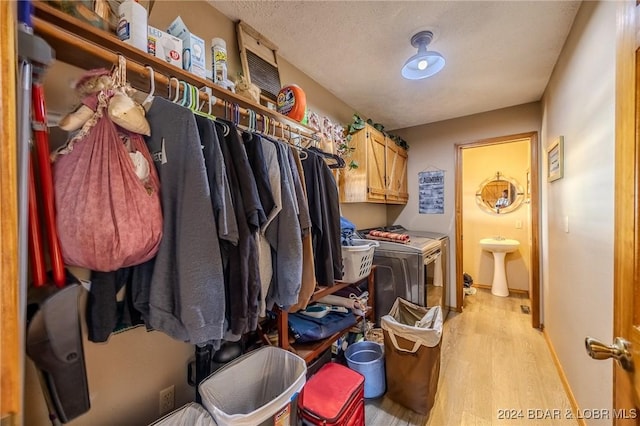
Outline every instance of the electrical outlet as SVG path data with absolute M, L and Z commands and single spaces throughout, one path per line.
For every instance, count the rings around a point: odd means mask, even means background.
M 163 415 L 173 410 L 175 402 L 175 390 L 174 385 L 172 385 L 160 391 L 159 398 L 159 414 Z

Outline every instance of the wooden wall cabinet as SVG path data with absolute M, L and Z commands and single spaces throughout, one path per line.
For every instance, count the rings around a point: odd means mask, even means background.
M 406 204 L 408 199 L 407 182 L 407 151 L 395 144 L 395 142 L 370 125 L 366 124 L 364 129 L 354 134 L 351 141 L 351 145 L 354 149 L 351 158 L 359 164 L 358 168 L 350 170 L 346 169 L 341 171 L 339 177 L 340 203 L 353 203 L 362 202 L 396 204 Z

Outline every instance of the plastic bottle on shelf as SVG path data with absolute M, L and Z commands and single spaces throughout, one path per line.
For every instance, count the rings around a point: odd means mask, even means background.
M 147 36 L 148 28 L 147 23 L 148 17 L 146 8 L 140 4 L 135 0 L 126 0 L 120 4 L 118 9 L 119 19 L 117 30 L 117 34 L 119 39 L 147 53 Z
M 227 79 L 227 56 L 226 43 L 223 39 L 219 38 L 213 38 L 211 42 L 212 44 L 212 58 L 213 80 L 216 84 L 224 85 Z

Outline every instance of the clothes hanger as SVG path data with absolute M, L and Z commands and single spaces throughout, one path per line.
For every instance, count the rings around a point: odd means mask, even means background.
M 249 126 L 252 132 L 257 132 L 257 113 L 251 109 L 248 109 L 249 115 Z
M 183 85 L 183 94 L 182 99 L 180 103 L 180 105 L 184 107 L 188 107 L 188 99 L 187 94 L 188 90 L 187 83 L 183 81 L 180 81 L 181 85 Z
M 287 136 L 286 138 L 289 144 L 293 144 L 292 141 L 291 132 L 291 128 L 289 124 L 287 124 L 285 128 L 287 131 Z
M 205 86 L 199 89 L 199 90 L 207 95 L 208 105 L 208 115 L 215 118 L 213 115 L 212 110 L 213 106 L 217 104 L 217 99 L 212 93 L 211 88 Z M 205 101 L 204 100 L 198 109 L 201 111 L 205 103 Z
M 308 155 L 301 146 L 295 144 L 292 140 L 292 136 L 291 127 L 289 124 L 285 125 L 278 123 L 281 127 L 281 133 L 282 137 L 279 139 L 283 142 L 289 147 L 298 151 L 301 160 L 308 158 Z M 285 136 L 285 130 L 287 130 L 287 136 Z
M 183 86 L 184 91 L 183 96 L 183 102 L 185 107 L 193 111 L 193 102 L 191 92 L 191 85 L 188 83 L 183 81 L 182 83 L 184 87 Z
M 217 98 L 210 93 L 207 93 L 208 99 L 208 114 L 211 116 L 213 116 L 212 111 L 212 106 L 217 103 Z
M 212 110 L 212 106 L 217 103 L 217 98 L 210 93 L 209 92 L 205 92 L 207 95 L 207 99 L 208 107 L 207 116 L 212 119 L 214 120 L 217 118 L 213 115 Z
M 277 121 L 276 120 L 273 135 L 274 140 L 278 141 L 282 143 L 288 143 L 285 138 L 284 133 L 284 126 L 281 122 Z M 278 137 L 276 130 L 278 127 L 280 130 L 280 134 Z
M 324 158 L 334 160 L 337 162 L 333 164 L 328 164 L 328 168 L 332 169 L 342 168 L 346 167 L 346 163 L 343 158 L 342 158 L 336 154 L 328 153 L 316 147 L 309 147 L 305 149 L 314 152 L 320 155 Z
M 198 111 L 198 104 L 199 100 L 197 92 L 197 90 L 194 86 L 189 83 L 187 83 L 189 98 L 189 107 L 193 112 Z
M 223 134 L 225 137 L 229 135 L 230 131 L 230 127 L 225 123 L 221 121 L 217 120 L 216 119 L 216 123 L 220 124 L 223 128 Z
M 148 66 L 144 66 L 149 70 L 150 86 L 150 90 L 148 95 L 144 100 L 141 105 L 146 108 L 147 108 L 147 106 L 151 104 L 154 98 L 155 90 L 155 73 L 153 68 L 152 67 L 147 65 Z
M 245 126 L 238 124 L 237 125 L 243 132 L 249 134 L 249 135 L 253 134 L 254 131 L 252 118 L 252 114 L 253 110 L 247 109 L 247 125 Z
M 172 101 L 172 81 L 173 77 L 169 77 L 169 80 L 167 90 L 167 94 L 166 98 L 171 101 Z
M 224 137 L 228 136 L 230 132 L 230 128 L 227 123 L 226 123 L 221 119 L 217 117 L 214 117 L 214 121 L 219 125 L 223 127 L 223 135 Z M 229 104 L 227 100 L 223 100 L 224 104 L 223 107 L 225 115 L 225 119 L 227 119 L 228 113 L 228 104 Z
M 209 106 L 208 112 L 201 111 L 201 107 L 205 104 L 203 103 L 199 105 L 199 95 L 200 91 L 193 85 L 189 85 L 190 89 L 190 96 L 192 100 L 190 107 L 193 113 L 207 118 L 211 120 L 216 121 L 217 118 L 212 114 L 212 106 L 211 95 L 207 92 Z
M 308 154 L 302 146 L 300 142 L 300 140 L 302 136 L 299 134 L 294 132 L 295 137 L 294 135 L 293 137 L 291 133 L 291 128 L 289 125 L 289 133 L 291 144 L 299 153 L 301 161 L 302 160 L 308 158 Z
M 237 103 L 233 103 L 233 122 L 235 125 L 239 125 L 240 123 L 240 108 L 238 104 Z
M 308 153 L 302 148 L 295 147 L 299 154 L 300 160 L 304 160 L 308 158 Z
M 180 82 L 177 78 L 173 77 L 171 77 L 170 80 L 170 87 L 171 85 L 171 81 L 174 80 L 175 80 L 176 84 L 176 91 L 175 96 L 172 100 L 173 103 L 178 103 L 179 94 L 180 90 L 179 91 L 180 86 Z

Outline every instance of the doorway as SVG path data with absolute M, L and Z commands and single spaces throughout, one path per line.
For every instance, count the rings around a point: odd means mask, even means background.
M 463 160 L 468 149 L 487 149 L 493 146 L 498 147 L 523 141 L 528 141 L 528 170 L 521 170 L 522 177 L 518 179 L 522 184 L 522 195 L 526 201 L 520 206 L 528 211 L 526 218 L 529 231 L 524 242 L 528 247 L 525 262 L 528 266 L 529 286 L 528 292 L 531 303 L 532 327 L 541 328 L 540 315 L 540 284 L 539 261 L 539 155 L 538 132 L 530 132 L 481 140 L 465 144 L 455 144 L 456 182 L 455 188 L 456 200 L 456 254 L 456 310 L 462 313 L 464 305 L 464 250 L 465 231 L 464 226 L 465 210 L 476 209 L 480 211 L 478 206 L 469 202 L 476 194 L 475 186 L 471 194 L 464 184 Z M 487 179 L 492 175 L 499 177 L 505 173 L 499 166 L 491 166 L 491 170 L 486 169 Z M 472 231 L 467 230 L 467 244 L 473 244 L 476 238 Z M 500 216 L 499 209 L 495 213 L 489 212 L 480 212 L 486 215 Z M 486 231 L 491 237 L 496 228 L 488 227 Z M 501 157 L 499 161 L 507 161 L 510 159 Z M 518 228 L 517 220 L 511 226 Z M 478 181 L 478 188 L 482 182 Z

